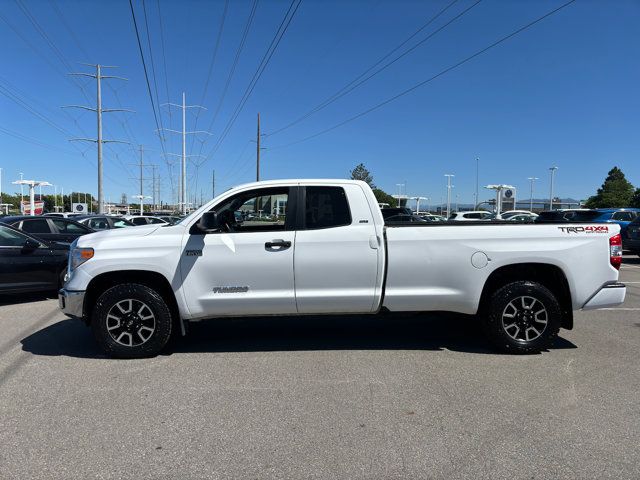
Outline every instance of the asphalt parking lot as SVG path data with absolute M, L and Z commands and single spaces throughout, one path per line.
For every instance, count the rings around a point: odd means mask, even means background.
M 497 354 L 488 349 L 475 323 L 467 317 L 434 315 L 257 319 L 211 321 L 193 325 L 189 337 L 176 341 L 165 355 L 145 360 L 110 360 L 100 354 L 87 328 L 59 313 L 56 300 L 32 295 L 0 299 L 0 479 L 15 478 L 181 478 L 375 478 L 636 479 L 640 477 L 640 258 L 626 255 L 620 279 L 628 284 L 627 301 L 618 309 L 576 313 L 574 331 L 563 330 L 555 348 L 540 355 L 514 356 Z

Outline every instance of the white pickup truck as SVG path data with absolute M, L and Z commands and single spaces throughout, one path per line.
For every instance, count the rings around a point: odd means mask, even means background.
M 519 353 L 540 351 L 550 346 L 561 328 L 573 328 L 573 310 L 614 306 L 623 302 L 627 288 L 617 280 L 623 252 L 617 224 L 534 224 L 453 222 L 385 224 L 373 192 L 365 182 L 345 180 L 284 180 L 246 184 L 225 192 L 175 225 L 150 225 L 83 235 L 71 245 L 67 280 L 59 295 L 60 308 L 70 317 L 81 318 L 92 327 L 97 342 L 110 356 L 131 358 L 155 355 L 163 349 L 175 329 L 185 334 L 188 322 L 215 317 L 260 315 L 375 314 L 381 312 L 449 311 L 477 315 L 492 343 L 501 350 Z

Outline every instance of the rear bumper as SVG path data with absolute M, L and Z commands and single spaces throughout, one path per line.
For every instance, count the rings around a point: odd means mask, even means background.
M 59 307 L 63 312 L 66 315 L 72 318 L 83 318 L 83 311 L 85 291 L 70 291 L 63 288 L 58 293 Z
M 622 304 L 624 301 L 626 293 L 626 286 L 621 283 L 614 283 L 612 284 L 608 284 L 604 286 L 597 292 L 583 305 L 582 310 L 588 310 L 616 306 Z

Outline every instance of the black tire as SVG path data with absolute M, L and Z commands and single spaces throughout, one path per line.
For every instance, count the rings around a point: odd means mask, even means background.
M 557 336 L 561 325 L 562 317 L 562 310 L 558 301 L 552 292 L 541 284 L 530 281 L 516 281 L 500 288 L 490 298 L 483 320 L 484 330 L 490 342 L 500 351 L 519 354 L 538 353 L 551 347 Z
M 65 279 L 64 281 L 66 275 L 67 269 L 65 266 L 60 272 L 58 276 L 58 290 L 62 288 L 63 288 L 65 281 Z
M 159 293 L 145 285 L 130 283 L 117 285 L 105 291 L 98 299 L 93 309 L 91 320 L 92 331 L 97 342 L 107 355 L 117 358 L 141 358 L 154 356 L 160 353 L 170 339 L 172 330 L 172 320 L 171 311 Z M 153 326 L 153 330 L 146 339 L 140 333 L 145 327 L 148 332 Z M 126 311 L 129 300 L 133 305 L 127 308 L 131 311 L 122 313 L 122 305 Z M 143 318 L 153 316 L 153 320 L 145 320 L 152 323 L 143 323 Z M 141 304 L 146 306 L 140 309 L 143 313 L 137 311 Z

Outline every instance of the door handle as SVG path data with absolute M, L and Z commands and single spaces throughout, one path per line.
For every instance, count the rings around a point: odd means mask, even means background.
M 277 247 L 281 250 L 283 250 L 287 249 L 291 247 L 291 243 L 290 241 L 286 241 L 282 239 L 275 239 L 273 240 L 265 243 L 265 248 L 268 250 L 273 249 Z

